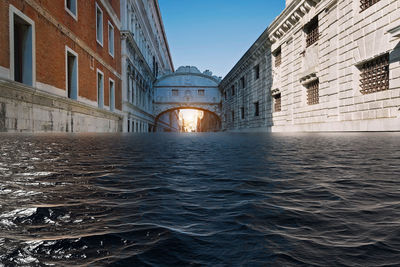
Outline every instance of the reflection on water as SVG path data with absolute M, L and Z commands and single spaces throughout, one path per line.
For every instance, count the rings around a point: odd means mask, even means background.
M 170 134 L 148 135 L 0 135 L 0 263 L 7 265 L 114 265 L 119 266 L 196 265 L 246 265 L 250 266 L 335 265 L 375 266 L 400 264 L 400 134 L 230 134 L 219 133 L 187 135 Z

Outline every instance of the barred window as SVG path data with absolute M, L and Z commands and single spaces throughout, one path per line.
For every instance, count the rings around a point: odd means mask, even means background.
M 280 112 L 281 110 L 281 94 L 278 94 L 274 96 L 274 111 L 276 112 Z
M 381 0 L 360 0 L 360 2 L 361 12 L 367 9 L 376 3 L 380 1 Z
M 319 31 L 318 16 L 315 16 L 305 27 L 305 31 L 307 35 L 306 42 L 306 46 L 308 47 L 310 46 L 319 40 Z
M 319 102 L 319 80 L 317 80 L 315 81 L 310 83 L 306 86 L 307 90 L 307 101 L 308 105 L 312 105 L 320 103 Z
M 200 96 L 204 96 L 205 94 L 205 90 L 203 89 L 199 89 L 198 92 L 199 97 Z
M 235 87 L 233 84 L 231 87 L 231 93 L 233 97 L 235 94 Z
M 245 118 L 244 107 L 241 107 L 241 119 L 244 119 Z
M 234 111 L 231 111 L 232 118 L 232 122 L 234 122 L 235 118 L 235 116 Z
M 179 96 L 179 90 L 173 89 L 172 92 L 172 96 Z
M 281 48 L 279 48 L 275 53 L 275 67 L 279 67 L 281 64 Z
M 389 55 L 388 53 L 382 56 L 381 56 L 363 64 L 360 68 L 361 73 L 360 74 L 360 82 L 361 90 L 360 90 L 362 94 L 367 94 L 390 89 L 389 88 Z

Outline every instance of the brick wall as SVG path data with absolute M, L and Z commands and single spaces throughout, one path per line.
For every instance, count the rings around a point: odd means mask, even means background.
M 67 46 L 78 54 L 79 97 L 95 104 L 97 100 L 96 73 L 97 68 L 104 73 L 104 105 L 109 106 L 109 77 L 115 81 L 115 90 L 116 108 L 122 110 L 121 86 L 120 35 L 118 27 L 99 0 L 77 1 L 78 5 L 77 11 L 78 15 L 76 20 L 65 10 L 64 1 L 44 0 L 5 0 L 0 2 L 0 47 L 5 48 L 0 50 L 0 67 L 10 69 L 9 24 L 9 4 L 13 5 L 34 21 L 36 33 L 36 47 L 35 51 L 36 59 L 36 82 L 61 90 L 66 90 L 66 80 L 65 47 Z M 96 1 L 103 12 L 103 47 L 96 42 L 96 28 L 95 5 Z M 114 58 L 108 53 L 108 24 L 109 20 L 114 25 Z M 117 15 L 119 21 L 119 1 L 111 1 Z

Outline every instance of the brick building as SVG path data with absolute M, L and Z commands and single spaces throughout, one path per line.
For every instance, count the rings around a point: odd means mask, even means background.
M 338 131 L 400 131 L 400 1 L 393 0 L 287 0 L 285 10 L 272 23 L 233 68 L 220 84 L 220 90 L 222 94 L 223 129 L 231 131 Z
M 57 0 L 0 0 L 0 131 L 72 131 L 77 132 L 86 131 L 120 131 L 122 124 L 121 64 L 120 21 L 120 4 L 118 0 Z

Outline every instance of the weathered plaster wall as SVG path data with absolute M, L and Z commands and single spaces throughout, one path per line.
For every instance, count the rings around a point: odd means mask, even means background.
M 114 113 L 96 108 L 65 98 L 52 95 L 15 82 L 0 80 L 0 132 L 120 132 L 122 129 L 122 117 Z

